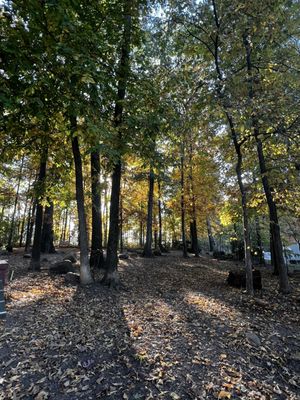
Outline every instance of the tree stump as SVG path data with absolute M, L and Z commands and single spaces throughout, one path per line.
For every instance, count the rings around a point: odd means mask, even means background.
M 228 285 L 233 287 L 240 288 L 246 288 L 246 273 L 244 270 L 240 270 L 234 271 L 230 270 L 228 275 L 227 280 Z M 253 286 L 254 290 L 262 290 L 261 272 L 257 270 L 253 270 Z

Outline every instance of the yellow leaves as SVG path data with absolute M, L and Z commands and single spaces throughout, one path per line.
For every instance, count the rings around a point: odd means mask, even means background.
M 143 328 L 139 325 L 135 324 L 130 327 L 131 329 L 131 335 L 136 338 L 140 336 L 143 331 Z
M 180 398 L 180 397 L 177 393 L 173 392 L 172 393 L 171 391 L 170 396 L 173 400 L 179 400 Z
M 232 223 L 232 219 L 230 214 L 226 212 L 221 212 L 220 215 L 220 220 L 221 224 L 225 227 L 231 225 Z
M 222 390 L 218 393 L 218 397 L 216 398 L 221 399 L 230 399 L 231 397 L 231 393 L 227 391 Z
M 230 390 L 233 389 L 234 385 L 231 383 L 224 383 L 223 385 L 225 388 Z

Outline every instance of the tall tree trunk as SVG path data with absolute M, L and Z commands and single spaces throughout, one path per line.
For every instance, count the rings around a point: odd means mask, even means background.
M 194 218 L 190 223 L 191 241 L 191 245 L 192 253 L 194 253 L 195 257 L 199 257 L 199 246 L 198 241 L 197 228 L 196 221 Z
M 106 271 L 103 279 L 103 283 L 109 286 L 115 287 L 119 287 L 119 278 L 117 270 L 118 262 L 118 257 L 117 253 L 119 233 L 119 204 L 122 163 L 121 156 L 120 153 L 115 163 L 112 176 L 112 187 L 110 207 L 110 222 L 107 249 Z M 121 127 L 123 116 L 123 102 L 125 98 L 127 83 L 130 71 L 130 61 L 129 61 L 131 42 L 132 18 L 132 0 L 124 0 L 124 7 L 123 11 L 124 15 L 123 24 L 123 33 L 119 67 L 117 76 L 118 78 L 118 89 L 114 115 L 114 124 L 118 131 L 118 140 L 120 144 L 117 150 L 121 151 L 121 144 L 122 138 Z
M 162 252 L 166 250 L 165 249 L 162 243 L 162 210 L 161 191 L 161 185 L 159 180 L 158 182 L 158 221 L 158 244 L 159 248 Z
M 192 212 L 191 231 L 191 235 L 192 251 L 195 255 L 195 257 L 199 257 L 199 247 L 198 242 L 197 227 L 196 206 L 196 201 L 194 188 L 193 173 L 193 154 L 192 143 L 190 139 L 189 158 L 189 172 L 190 190 L 191 196 Z
M 272 189 L 269 182 L 262 142 L 260 137 L 260 133 L 257 113 L 254 106 L 255 95 L 254 82 L 251 54 L 251 45 L 247 32 L 243 36 L 243 41 L 245 49 L 247 66 L 248 88 L 248 94 L 252 108 L 251 123 L 253 128 L 257 151 L 262 183 L 269 210 L 270 228 L 273 250 L 274 264 L 278 266 L 279 274 L 279 289 L 281 292 L 286 294 L 291 292 L 291 288 L 289 284 L 288 275 L 288 271 L 284 261 L 283 250 L 280 229 L 277 212 L 277 207 L 273 197 Z
M 11 222 L 9 234 L 8 238 L 7 249 L 10 251 L 12 251 L 13 239 L 15 224 L 15 218 L 17 206 L 18 205 L 19 195 L 20 184 L 22 176 L 22 174 L 24 163 L 24 156 L 23 154 L 22 158 L 18 176 L 17 187 L 14 205 Z
M 114 167 L 112 178 L 112 186 L 110 207 L 109 230 L 107 248 L 106 271 L 105 275 L 103 279 L 103 283 L 111 287 L 118 288 L 119 284 L 119 279 L 117 271 L 118 259 L 118 253 L 117 255 L 119 236 L 119 204 L 120 194 L 121 172 L 121 162 L 118 162 Z
M 41 252 L 46 253 L 56 253 L 55 249 L 53 241 L 54 241 L 53 220 L 54 208 L 53 201 L 49 201 L 49 199 L 48 198 L 49 203 L 50 204 L 45 207 L 44 214 L 42 231 L 41 244 Z
M 36 205 L 36 198 L 35 200 L 34 197 L 31 200 L 30 206 L 28 214 L 26 232 L 26 237 L 24 253 L 29 253 L 32 239 L 33 229 L 35 219 Z
M 4 216 L 5 208 L 5 206 L 3 205 L 1 210 L 0 217 L 0 224 L 2 224 Z
M 64 217 L 64 212 L 63 210 L 59 210 L 59 247 L 62 243 L 63 239 L 63 233 Z
M 157 221 L 157 217 L 156 212 L 154 198 L 154 194 L 153 196 L 153 225 L 152 231 L 153 229 L 153 237 L 154 247 L 157 251 L 158 247 L 158 238 Z
M 144 220 L 140 219 L 139 235 L 139 245 L 141 249 L 144 245 L 143 240 L 143 221 Z
M 241 150 L 241 146 L 238 142 L 233 120 L 230 114 L 226 110 L 227 119 L 230 127 L 232 139 L 235 149 L 237 157 L 236 169 L 236 173 L 239 187 L 241 195 L 242 211 L 243 215 L 243 228 L 244 250 L 245 258 L 246 280 L 246 290 L 249 295 L 253 295 L 253 277 L 252 270 L 251 247 L 250 235 L 249 222 L 247 200 L 247 196 L 246 192 L 242 178 L 242 164 L 243 158 Z
M 259 254 L 260 263 L 261 265 L 265 265 L 264 255 L 263 250 L 263 246 L 261 236 L 261 231 L 259 217 L 257 214 L 255 217 L 255 226 L 256 232 L 257 246 L 258 248 L 260 253 Z
M 72 146 L 75 167 L 76 185 L 76 197 L 77 207 L 79 226 L 80 248 L 80 282 L 84 285 L 89 284 L 93 282 L 93 280 L 90 269 L 88 253 L 88 241 L 86 225 L 86 220 L 84 198 L 83 181 L 82 166 L 82 162 L 79 145 L 77 133 L 77 123 L 76 116 L 70 116 L 70 123 Z
M 215 241 L 213 236 L 212 231 L 210 220 L 207 216 L 206 221 L 207 229 L 209 245 L 209 250 L 210 252 L 214 252 L 215 250 Z
M 188 257 L 187 250 L 186 236 L 185 219 L 185 209 L 184 188 L 184 166 L 185 150 L 183 141 L 182 140 L 181 147 L 181 156 L 180 160 L 181 162 L 180 166 L 181 178 L 181 231 L 182 235 L 183 253 L 183 257 L 186 258 Z
M 122 193 L 120 193 L 120 230 L 120 242 L 119 240 L 120 246 L 120 252 L 122 253 L 124 248 L 123 235 L 123 200 Z
M 68 232 L 68 241 L 70 245 L 71 243 L 71 221 L 72 217 L 71 212 L 69 216 Z
M 288 273 L 287 268 L 284 261 L 282 241 L 281 238 L 280 228 L 277 211 L 277 207 L 273 197 L 272 190 L 269 183 L 263 150 L 262 143 L 257 133 L 257 136 L 255 135 L 259 160 L 260 169 L 262 180 L 262 182 L 268 206 L 270 223 L 270 231 L 272 244 L 273 254 L 274 269 L 278 271 L 279 277 L 279 290 L 283 293 L 287 294 L 291 292 L 291 289 L 288 278 Z
M 154 236 L 153 234 L 154 238 L 153 238 L 154 240 L 154 248 L 157 249 L 158 249 L 158 233 L 156 225 L 154 227 Z
M 17 219 L 18 223 L 17 221 L 16 237 L 13 242 L 14 243 L 16 242 L 16 238 L 18 238 L 18 240 L 20 236 L 21 224 L 22 226 L 21 211 L 21 206 L 20 201 L 21 201 L 19 198 L 18 205 Z
M 153 256 L 152 249 L 152 234 L 153 212 L 153 207 L 154 185 L 154 173 L 152 168 L 151 167 L 149 174 L 149 185 L 148 198 L 147 219 L 146 241 L 145 244 L 144 249 L 144 253 L 143 253 L 145 257 L 151 257 Z
M 4 218 L 5 208 L 5 207 L 6 206 L 2 205 L 0 216 L 0 224 L 1 226 Z M 2 248 L 3 236 L 0 237 L 0 243 Z
M 141 201 L 140 206 L 139 223 L 139 244 L 140 248 L 143 248 L 144 246 L 144 240 L 143 233 L 144 229 L 143 216 L 143 204 Z
M 46 148 L 43 155 L 41 156 L 39 172 L 38 178 L 36 184 L 35 193 L 36 191 L 36 206 L 35 227 L 33 243 L 32 252 L 32 256 L 30 265 L 29 269 L 35 271 L 40 271 L 41 267 L 40 265 L 41 245 L 41 239 L 43 216 L 43 207 L 41 201 L 44 195 L 45 191 L 45 186 L 46 170 L 48 154 L 48 148 Z
M 108 235 L 108 223 L 109 219 L 108 208 L 108 199 L 107 180 L 107 176 L 105 173 L 104 178 L 104 218 L 104 247 L 107 247 Z
M 221 23 L 219 18 L 215 0 L 212 0 L 212 6 L 213 16 L 215 23 L 216 33 L 214 41 L 214 47 L 213 51 L 215 68 L 218 80 L 217 93 L 220 103 L 222 106 L 230 129 L 231 137 L 237 157 L 236 172 L 238 183 L 241 195 L 241 199 L 243 216 L 243 233 L 245 257 L 246 283 L 246 289 L 248 294 L 253 296 L 253 278 L 252 271 L 251 248 L 248 213 L 247 196 L 242 177 L 242 165 L 243 157 L 241 149 L 241 145 L 238 140 L 238 136 L 235 128 L 234 121 L 222 90 L 224 86 L 224 75 L 221 70 L 220 64 L 219 53 L 220 33 Z
M 90 263 L 91 267 L 99 268 L 103 267 L 104 262 L 102 246 L 102 227 L 101 204 L 101 197 L 100 174 L 100 158 L 99 151 L 95 151 L 91 153 L 91 180 L 92 202 L 92 235 L 91 248 Z
M 25 205 L 24 214 L 22 220 L 20 234 L 19 243 L 19 247 L 22 247 L 23 243 L 23 238 L 24 234 L 25 226 L 27 215 L 28 204 L 30 191 L 31 185 L 32 184 L 31 179 L 32 179 L 32 175 L 31 173 L 29 180 L 27 192 L 25 201 Z
M 25 202 L 25 204 L 24 215 L 23 215 L 21 223 L 19 238 L 19 247 L 21 248 L 23 244 L 23 240 L 25 225 L 27 215 L 28 201 L 27 199 Z
M 68 222 L 69 211 L 67 207 L 65 210 L 65 213 L 63 223 L 62 240 L 64 242 L 66 242 L 66 238 Z

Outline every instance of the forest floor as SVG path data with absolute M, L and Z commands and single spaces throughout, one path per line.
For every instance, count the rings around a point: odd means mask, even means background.
M 5 321 L 0 322 L 0 399 L 70 400 L 81 399 L 165 399 L 169 400 L 190 399 L 300 399 L 300 277 L 292 277 L 293 293 L 287 296 L 278 295 L 276 278 L 268 271 L 263 271 L 263 290 L 256 299 L 249 300 L 243 291 L 228 287 L 226 283 L 227 272 L 233 264 L 206 257 L 184 259 L 176 252 L 152 259 L 132 258 L 120 261 L 120 276 L 127 290 L 118 291 L 110 290 L 96 283 L 90 287 L 65 286 L 63 276 L 50 277 L 46 270 L 40 273 L 27 272 L 29 260 L 23 259 L 21 252 L 9 256 L 9 262 L 14 271 L 13 279 L 6 288 L 7 316 Z M 50 262 L 63 258 L 62 253 L 46 257 Z

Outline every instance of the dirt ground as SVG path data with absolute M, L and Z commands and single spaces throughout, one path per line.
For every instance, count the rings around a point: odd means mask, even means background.
M 42 273 L 27 273 L 29 260 L 23 259 L 21 252 L 9 256 L 9 262 L 14 272 L 13 279 L 6 288 L 7 316 L 5 321 L 0 322 L 0 399 L 70 400 L 79 399 L 171 399 L 248 399 L 300 399 L 300 278 L 292 277 L 293 293 L 287 296 L 278 294 L 276 278 L 268 271 L 262 271 L 264 290 L 251 300 L 239 289 L 229 288 L 226 284 L 227 271 L 233 266 L 229 263 L 206 257 L 183 259 L 175 252 L 166 256 L 146 259 L 136 257 L 120 261 L 120 275 L 126 289 L 119 291 L 110 290 L 100 285 L 101 272 L 96 274 L 96 283 L 90 287 L 66 286 L 62 276 L 50 277 L 46 269 L 52 262 L 64 258 L 62 253 L 46 257 Z

